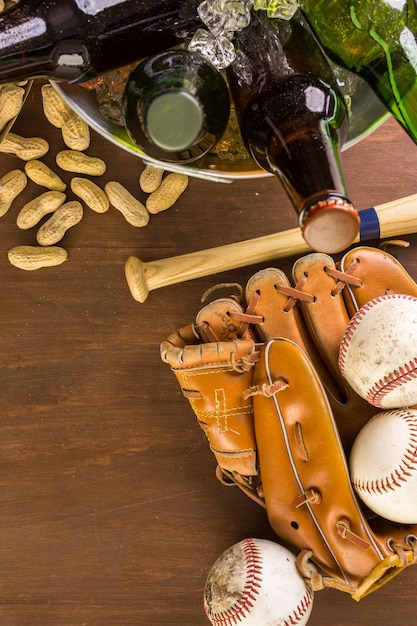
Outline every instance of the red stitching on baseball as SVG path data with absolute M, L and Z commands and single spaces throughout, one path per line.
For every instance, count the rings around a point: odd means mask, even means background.
M 307 612 L 311 604 L 313 597 L 313 593 L 307 589 L 307 591 L 305 595 L 291 616 L 289 616 L 289 619 L 285 621 L 285 626 L 295 625 L 299 623 L 303 618 Z
M 368 392 L 367 397 L 367 401 L 377 407 L 384 408 L 383 401 L 385 396 L 403 384 L 417 378 L 417 358 L 414 358 L 413 360 L 392 372 L 375 383 Z
M 407 478 L 411 476 L 413 471 L 417 471 L 417 428 L 415 414 L 403 410 L 401 416 L 409 426 L 410 436 L 407 447 L 403 455 L 403 457 L 398 467 L 388 475 L 378 479 L 370 481 L 366 481 L 359 479 L 353 479 L 353 484 L 355 488 L 362 492 L 366 492 L 370 494 L 382 495 L 394 490 L 404 482 L 407 482 Z M 398 414 L 398 411 L 391 411 L 386 414 Z
M 245 585 L 240 600 L 227 610 L 219 613 L 213 613 L 208 606 L 204 607 L 211 622 L 218 626 L 235 626 L 247 616 L 253 606 L 252 602 L 256 600 L 256 597 L 259 593 L 262 570 L 262 561 L 258 547 L 253 539 L 247 538 L 242 541 L 246 560 L 247 573 Z
M 248 616 L 253 605 L 253 602 L 257 600 L 262 580 L 262 560 L 259 549 L 255 541 L 251 538 L 247 538 L 242 541 L 245 554 L 247 573 L 245 585 L 240 600 L 228 609 L 219 613 L 212 612 L 209 607 L 205 605 L 207 615 L 214 626 L 236 626 Z M 307 588 L 306 593 L 299 604 L 294 611 L 285 622 L 284 626 L 293 626 L 299 623 L 306 613 L 310 606 L 313 599 L 313 592 Z

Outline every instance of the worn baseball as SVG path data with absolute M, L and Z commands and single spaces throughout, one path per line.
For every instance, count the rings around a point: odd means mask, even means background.
M 279 544 L 268 540 L 248 538 L 228 548 L 217 560 L 208 575 L 204 596 L 204 608 L 211 623 L 215 626 L 282 626 L 293 625 L 302 626 L 307 624 L 312 609 L 313 593 L 297 570 L 295 556 L 288 550 Z
M 344 377 L 357 394 L 379 409 L 390 409 L 417 404 L 417 297 L 400 294 L 388 294 L 374 299 L 359 309 L 348 325 L 341 342 L 339 354 L 339 368 Z
M 357 494 L 370 510 L 391 521 L 404 524 L 413 524 L 417 522 L 417 411 L 404 408 L 380 413 L 373 417 L 361 430 L 354 441 L 349 460 L 351 480 Z

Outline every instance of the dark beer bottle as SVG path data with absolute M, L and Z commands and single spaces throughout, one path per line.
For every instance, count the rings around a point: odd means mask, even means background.
M 198 0 L 21 0 L 17 4 L 0 15 L 0 83 L 38 77 L 45 77 L 59 81 L 82 82 L 108 70 L 129 64 L 156 52 L 176 45 L 186 37 L 191 36 L 200 22 L 197 16 Z
M 260 167 L 279 177 L 300 218 L 300 224 L 306 242 L 315 250 L 332 253 L 343 250 L 353 242 L 359 231 L 359 216 L 347 197 L 340 152 L 347 131 L 347 111 L 343 97 L 337 87 L 333 74 L 323 53 L 305 19 L 298 10 L 291 20 L 270 19 L 262 11 L 253 13 L 251 26 L 235 34 L 236 59 L 227 70 L 232 97 L 239 120 L 242 137 L 252 157 Z
M 394 117 L 403 127 L 412 139 L 417 143 L 417 6 L 415 0 L 302 0 L 301 7 L 309 22 L 330 58 L 340 65 L 361 76 L 369 85 Z
M 225 131 L 230 116 L 230 98 L 227 84 L 221 73 L 198 53 L 182 49 L 175 49 L 162 52 L 147 58 L 138 65 L 129 76 L 124 93 L 124 123 L 132 141 L 142 148 L 147 155 L 159 160 L 171 162 L 188 162 L 198 159 L 210 150 L 217 142 Z

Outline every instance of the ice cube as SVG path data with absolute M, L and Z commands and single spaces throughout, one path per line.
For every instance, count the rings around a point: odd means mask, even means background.
M 232 63 L 236 55 L 234 46 L 228 37 L 220 35 L 216 37 L 209 31 L 200 28 L 195 33 L 188 46 L 189 50 L 197 51 L 210 62 L 219 70 L 224 69 Z
M 297 10 L 299 6 L 298 0 L 254 0 L 253 5 L 254 10 L 266 10 L 268 17 L 274 18 L 278 18 L 288 20 L 292 18 L 294 14 Z
M 198 11 L 199 17 L 212 34 L 216 36 L 223 35 L 231 31 L 233 32 L 248 26 L 250 22 L 250 11 L 253 4 L 253 0 L 203 0 L 198 7 Z

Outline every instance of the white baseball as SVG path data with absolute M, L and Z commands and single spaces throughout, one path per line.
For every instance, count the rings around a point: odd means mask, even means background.
M 268 540 L 248 538 L 228 548 L 217 560 L 208 575 L 204 596 L 204 608 L 211 623 L 215 626 L 280 626 L 295 625 L 302 626 L 307 624 L 312 609 L 313 592 L 307 585 L 297 569 L 295 556 L 288 550 L 279 544 Z
M 380 516 L 397 523 L 408 524 L 417 523 L 417 411 L 409 409 L 398 409 L 377 414 L 362 428 L 356 438 L 351 451 L 349 463 L 352 484 L 359 497 L 371 510 Z
M 363 398 L 376 407 L 383 409 L 390 409 L 417 404 L 417 298 L 401 294 L 388 294 L 374 299 L 359 309 L 348 325 L 341 342 L 339 354 L 339 367 L 342 374 L 353 389 Z

